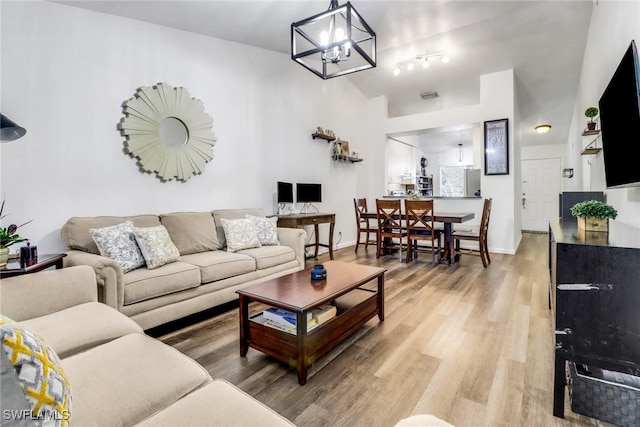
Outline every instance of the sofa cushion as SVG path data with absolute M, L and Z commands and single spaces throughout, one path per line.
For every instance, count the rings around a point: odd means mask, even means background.
M 260 270 L 286 263 L 290 261 L 295 261 L 296 257 L 295 251 L 291 248 L 287 246 L 261 246 L 263 247 L 244 250 L 239 252 L 240 254 L 247 255 L 255 259 L 257 269 Z
M 140 426 L 172 426 L 186 425 L 195 427 L 216 426 L 293 426 L 293 424 L 268 407 L 236 387 L 223 380 L 217 379 L 177 401 L 169 407 L 142 422 Z
M 152 227 L 134 227 L 135 238 L 143 255 L 148 269 L 154 269 L 169 263 L 180 260 L 180 254 L 177 248 L 173 243 L 166 229 L 163 225 Z
M 224 231 L 221 220 L 221 218 L 230 219 L 237 219 L 245 217 L 247 215 L 260 216 L 264 217 L 265 215 L 263 210 L 259 208 L 249 208 L 245 209 L 228 209 L 216 210 L 212 211 L 214 218 L 218 239 L 220 243 L 222 248 L 226 248 L 226 241 Z
M 114 260 L 118 263 L 124 273 L 141 267 L 145 265 L 145 260 L 135 239 L 133 223 L 128 220 L 120 224 L 99 228 L 91 228 L 89 231 L 92 238 L 96 244 L 101 255 Z
M 128 426 L 133 425 L 162 409 L 211 380 L 207 372 L 194 361 L 173 348 L 145 335 L 136 333 L 125 336 L 63 360 L 63 364 L 73 387 L 74 397 L 74 426 Z
M 191 288 L 199 286 L 201 282 L 201 277 L 199 268 L 193 265 L 183 262 L 174 262 L 152 270 L 146 269 L 138 269 L 127 273 L 124 277 L 124 305 L 131 304 L 145 300 Z
M 131 319 L 114 309 L 104 304 L 96 302 L 87 302 L 47 315 L 27 320 L 21 322 L 24 326 L 41 335 L 61 358 L 64 358 L 128 334 L 133 333 L 143 333 L 142 328 Z M 64 328 L 59 327 L 64 324 Z
M 2 370 L 4 374 L 11 373 L 7 365 L 12 367 L 19 386 L 22 392 L 28 408 L 34 416 L 42 416 L 52 421 L 51 426 L 67 425 L 72 415 L 72 399 L 70 381 L 60 360 L 56 353 L 39 334 L 3 316 L 0 316 L 0 350 L 3 354 L 2 361 Z M 19 395 L 14 389 L 11 394 L 14 401 Z M 17 408 L 3 408 L 4 411 Z
M 166 228 L 173 242 L 178 249 L 181 255 L 183 255 L 220 249 L 221 246 L 217 236 L 215 223 L 211 212 L 179 212 L 159 215 L 162 223 Z
M 184 262 L 197 266 L 200 270 L 201 280 L 202 284 L 212 282 L 248 273 L 256 270 L 256 262 L 254 258 L 247 255 L 222 251 L 210 251 L 196 254 L 187 255 L 182 257 Z
M 261 245 L 266 246 L 275 245 L 279 245 L 277 229 L 278 216 L 268 217 L 262 217 L 250 215 L 247 215 L 246 218 L 250 218 L 254 221 L 256 229 L 256 233 Z
M 156 215 L 139 215 L 137 216 L 124 217 L 110 216 L 84 217 L 72 217 L 64 224 L 61 230 L 61 236 L 66 246 L 70 249 L 74 249 L 99 255 L 99 251 L 89 232 L 90 228 L 99 228 L 119 224 L 127 220 L 132 221 L 133 225 L 137 227 L 150 227 L 160 225 L 160 218 Z
M 233 219 L 233 220 L 221 218 L 221 220 L 225 234 L 228 252 L 236 252 L 240 250 L 258 247 L 262 246 L 258 238 L 255 223 L 252 219 L 248 218 Z

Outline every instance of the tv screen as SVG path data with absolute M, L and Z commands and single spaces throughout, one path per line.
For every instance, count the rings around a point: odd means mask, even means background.
M 633 154 L 640 145 L 640 66 L 636 44 L 632 41 L 616 70 L 612 78 L 599 101 L 601 130 L 606 186 L 608 188 L 640 186 L 640 168 L 638 168 Z
M 293 203 L 293 184 L 291 183 L 277 181 L 277 203 Z
M 296 186 L 296 201 L 302 203 L 318 203 L 322 202 L 321 191 L 321 184 L 297 183 Z

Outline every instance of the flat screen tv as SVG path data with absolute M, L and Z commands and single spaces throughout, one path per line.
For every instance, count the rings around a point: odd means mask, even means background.
M 601 131 L 606 187 L 610 188 L 618 188 L 636 186 L 640 186 L 640 171 L 634 154 L 640 146 L 640 65 L 636 43 L 632 41 L 599 101 Z
M 277 181 L 277 203 L 294 203 L 293 196 L 293 184 L 291 183 Z
M 300 203 L 318 203 L 322 202 L 321 188 L 321 184 L 297 183 L 296 186 L 296 201 Z

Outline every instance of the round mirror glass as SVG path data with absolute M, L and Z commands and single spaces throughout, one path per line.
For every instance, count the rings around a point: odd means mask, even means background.
M 187 143 L 189 134 L 186 125 L 180 120 L 174 117 L 167 117 L 160 122 L 158 132 L 160 141 L 168 147 L 177 148 L 182 148 Z

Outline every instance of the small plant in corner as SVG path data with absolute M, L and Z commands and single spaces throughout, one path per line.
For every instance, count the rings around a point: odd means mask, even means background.
M 587 108 L 585 111 L 585 116 L 591 120 L 587 123 L 588 130 L 595 130 L 596 124 L 593 119 L 598 115 L 599 111 L 597 108 L 592 106 L 592 107 Z
M 7 248 L 12 245 L 18 243 L 30 240 L 22 237 L 16 233 L 17 229 L 31 222 L 29 221 L 21 225 L 11 224 L 7 227 L 0 226 L 0 248 Z M 3 215 L 5 200 L 3 199 L 0 205 L 0 220 L 8 215 L 8 214 Z
M 617 216 L 617 211 L 610 205 L 600 201 L 592 200 L 580 202 L 571 207 L 570 210 L 571 214 L 576 217 L 584 218 L 615 219 Z

